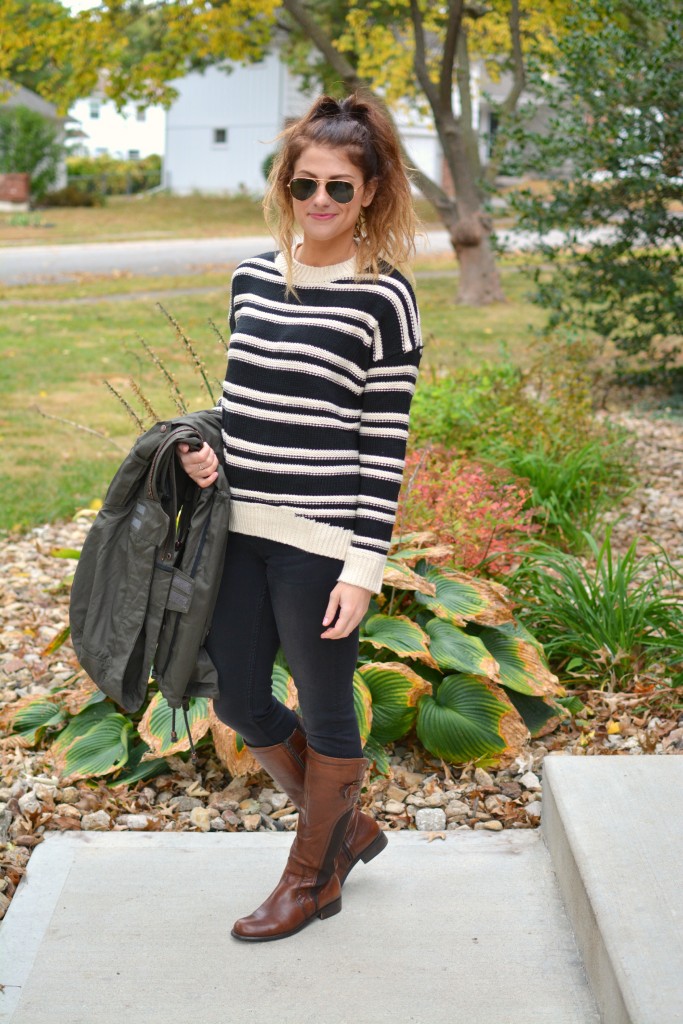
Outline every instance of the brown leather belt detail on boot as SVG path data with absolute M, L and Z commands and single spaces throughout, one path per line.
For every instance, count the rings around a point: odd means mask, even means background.
M 288 738 L 282 743 L 266 747 L 247 747 L 300 811 L 303 807 L 305 766 L 308 747 L 306 735 L 302 728 L 296 727 Z M 362 859 L 366 864 L 387 847 L 387 837 L 373 818 L 354 806 L 335 865 L 337 875 L 342 886 L 352 868 Z
M 332 916 L 341 910 L 341 887 L 334 866 L 368 762 L 366 758 L 346 759 L 326 757 L 309 747 L 307 751 L 304 786 L 304 797 L 297 830 L 282 877 L 273 892 L 254 913 L 235 922 L 231 934 L 236 938 L 251 941 L 266 941 L 282 938 L 296 933 L 316 916 L 322 919 Z

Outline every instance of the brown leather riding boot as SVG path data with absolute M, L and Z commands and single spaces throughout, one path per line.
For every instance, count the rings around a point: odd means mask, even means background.
M 231 933 L 236 938 L 251 941 L 266 941 L 282 938 L 296 933 L 316 916 L 322 919 L 332 916 L 341 910 L 341 888 L 334 865 L 358 796 L 368 762 L 366 758 L 344 759 L 327 757 L 308 747 L 306 759 L 303 804 L 296 833 L 282 877 L 273 892 L 254 913 L 235 922 Z
M 300 811 L 303 804 L 307 738 L 303 729 L 298 725 L 283 743 L 262 747 L 247 747 Z M 335 864 L 335 869 L 341 885 L 357 862 L 362 859 L 367 864 L 387 846 L 387 838 L 376 821 L 355 806 Z

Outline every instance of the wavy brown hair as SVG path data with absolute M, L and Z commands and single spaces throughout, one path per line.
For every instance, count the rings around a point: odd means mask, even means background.
M 286 259 L 286 293 L 296 293 L 292 283 L 293 270 L 292 253 L 295 220 L 289 186 L 295 164 L 304 149 L 311 144 L 343 149 L 347 157 L 362 172 L 364 183 L 377 178 L 377 187 L 372 202 L 361 210 L 355 229 L 355 236 L 358 241 L 357 266 L 374 278 L 385 269 L 381 263 L 398 268 L 412 277 L 408 264 L 415 252 L 414 238 L 418 223 L 413 204 L 408 170 L 403 163 L 399 143 L 392 123 L 377 102 L 357 92 L 339 101 L 328 95 L 320 96 L 305 115 L 275 137 L 282 142 L 270 172 L 263 205 L 266 222 Z

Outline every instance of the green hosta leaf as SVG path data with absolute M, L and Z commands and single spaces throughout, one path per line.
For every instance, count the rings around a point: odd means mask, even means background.
M 512 620 L 512 613 L 507 589 L 494 581 L 479 579 L 457 571 L 430 566 L 425 577 L 436 585 L 436 595 L 432 597 L 419 592 L 415 592 L 415 600 L 428 608 L 439 617 L 461 626 L 470 621 L 488 625 L 494 625 Z
M 373 718 L 372 696 L 360 672 L 355 670 L 353 679 L 354 695 L 354 707 L 359 728 L 361 741 L 364 744 L 370 734 Z
M 500 682 L 499 665 L 479 637 L 473 636 L 446 620 L 434 617 L 426 625 L 426 630 L 430 637 L 430 651 L 442 670 L 456 670 L 489 677 Z
M 498 624 L 492 627 L 494 629 L 502 633 L 525 641 L 535 647 L 544 656 L 544 648 L 540 641 L 520 622 L 514 620 L 512 621 Z
M 274 664 L 272 674 L 272 690 L 275 697 L 284 704 L 288 696 L 288 682 L 290 674 L 286 667 L 281 664 Z
M 557 709 L 548 703 L 545 699 L 520 693 L 511 689 L 508 694 L 509 699 L 522 718 L 529 731 L 531 737 L 535 738 L 549 731 L 549 723 L 553 722 L 552 729 L 556 728 L 559 721 L 565 717 L 559 715 Z
M 48 728 L 60 725 L 66 718 L 64 710 L 54 702 L 40 697 L 34 699 L 17 709 L 11 720 L 13 731 L 21 735 L 29 745 L 34 746 L 39 742 Z
M 104 700 L 89 704 L 70 720 L 66 726 L 51 744 L 51 751 L 58 755 L 78 737 L 84 735 L 95 725 L 109 717 L 116 715 L 116 708 L 110 700 Z
M 406 616 L 400 615 L 390 616 L 379 613 L 366 620 L 363 631 L 360 636 L 360 641 L 369 643 L 376 648 L 385 648 L 403 657 L 407 657 L 426 662 L 436 668 L 437 666 L 428 648 L 428 637 L 418 624 Z
M 432 685 L 406 665 L 399 663 L 385 662 L 387 663 L 370 663 L 363 666 L 358 670 L 372 697 L 372 727 L 371 734 L 378 743 L 383 744 L 400 738 L 410 729 L 415 720 L 417 704 L 424 695 L 432 693 Z
M 468 675 L 451 675 L 444 678 L 435 697 L 425 696 L 420 700 L 417 718 L 417 733 L 420 740 L 430 752 L 448 762 L 463 763 L 504 750 L 506 745 L 499 732 L 500 720 L 510 709 L 508 705 L 494 697 L 481 678 Z
M 151 778 L 169 769 L 168 763 L 165 758 L 157 758 L 146 761 L 141 761 L 142 756 L 149 751 L 148 745 L 143 741 L 139 741 L 131 749 L 129 746 L 129 755 L 124 769 L 116 778 L 107 783 L 108 788 L 114 788 L 118 786 L 128 786 L 138 781 Z
M 186 733 L 185 721 L 182 709 L 176 709 L 175 720 L 178 739 L 174 742 L 171 738 L 172 718 L 172 710 L 161 693 L 157 692 L 152 699 L 138 725 L 138 734 L 147 744 L 152 752 L 161 756 L 189 749 L 189 739 Z M 209 730 L 208 706 L 208 697 L 190 698 L 187 714 L 194 745 Z
M 129 738 L 134 729 L 132 722 L 122 714 L 114 713 L 96 723 L 85 733 L 76 737 L 70 745 L 62 749 L 55 761 L 56 767 L 61 770 L 62 777 L 74 780 L 109 774 L 126 763 L 128 755 L 128 744 Z
M 532 695 L 537 697 L 557 693 L 559 689 L 559 679 L 547 667 L 537 645 L 519 637 L 498 629 L 486 628 L 479 635 L 480 639 L 499 663 L 501 684 L 524 694 Z
M 370 734 L 365 744 L 363 751 L 364 756 L 371 762 L 371 772 L 374 774 L 379 774 L 387 776 L 391 776 L 391 769 L 388 754 L 382 745 Z M 372 772 L 372 767 L 374 767 L 374 772 Z
M 287 668 L 282 664 L 275 663 L 273 668 L 272 675 L 272 689 L 274 696 L 292 710 L 298 710 L 298 696 L 293 678 Z

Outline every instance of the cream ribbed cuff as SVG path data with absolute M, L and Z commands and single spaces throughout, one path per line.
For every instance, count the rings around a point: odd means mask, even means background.
M 344 568 L 337 580 L 369 589 L 375 594 L 381 591 L 386 560 L 386 556 L 352 547 L 350 547 L 346 556 Z

